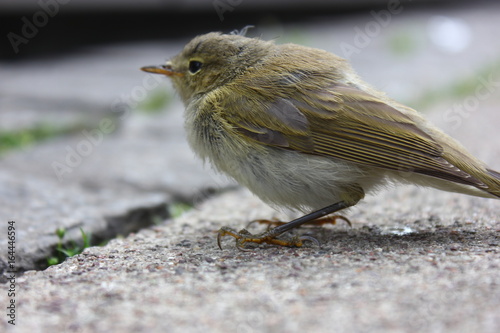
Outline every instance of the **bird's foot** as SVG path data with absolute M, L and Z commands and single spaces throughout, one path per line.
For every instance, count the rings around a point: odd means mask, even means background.
M 239 232 L 231 228 L 227 227 L 223 227 L 218 231 L 217 241 L 219 248 L 222 249 L 221 243 L 221 239 L 226 236 L 231 236 L 235 238 L 237 248 L 242 251 L 252 251 L 244 246 L 248 243 L 260 244 L 264 243 L 282 246 L 295 247 L 300 247 L 304 245 L 304 241 L 309 241 L 314 243 L 320 247 L 319 241 L 315 238 L 310 236 L 306 236 L 294 237 L 289 240 L 276 239 L 281 233 L 276 233 L 272 231 L 276 229 L 272 229 L 263 233 L 254 235 L 249 232 L 245 229 L 240 230 Z

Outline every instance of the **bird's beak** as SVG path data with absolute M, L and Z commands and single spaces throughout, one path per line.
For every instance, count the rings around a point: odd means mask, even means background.
M 141 70 L 146 72 L 159 74 L 163 74 L 167 76 L 177 76 L 181 77 L 185 74 L 175 71 L 170 64 L 166 63 L 168 64 L 156 66 L 146 66 L 141 68 Z

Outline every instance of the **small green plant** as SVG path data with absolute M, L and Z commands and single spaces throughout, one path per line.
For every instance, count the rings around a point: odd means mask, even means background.
M 165 109 L 167 105 L 171 103 L 173 99 L 173 95 L 167 90 L 163 89 L 157 89 L 152 91 L 148 94 L 147 98 L 142 101 L 137 107 L 138 110 L 145 113 L 156 113 L 160 112 Z
M 174 218 L 178 217 L 183 214 L 183 213 L 192 209 L 194 207 L 190 204 L 189 204 L 181 202 L 176 202 L 178 203 L 173 203 L 168 206 L 168 211 L 170 216 Z
M 68 245 L 64 245 L 63 240 L 67 229 L 62 228 L 58 228 L 55 232 L 59 240 L 56 246 L 56 255 L 51 257 L 47 258 L 47 262 L 49 266 L 55 265 L 61 263 L 67 258 L 79 254 L 86 248 L 91 247 L 91 237 L 90 233 L 85 233 L 81 227 L 80 229 L 82 240 L 82 244 L 81 246 L 72 241 Z
M 452 85 L 445 86 L 440 89 L 425 91 L 423 93 L 418 100 L 412 102 L 408 100 L 406 103 L 417 109 L 423 110 L 432 105 L 444 101 L 461 99 L 474 94 L 478 87 L 489 81 L 492 77 L 494 78 L 500 76 L 500 62 L 497 58 L 495 62 L 485 65 L 481 68 L 471 75 L 457 79 Z M 490 88 L 494 88 L 493 84 Z
M 389 44 L 388 45 L 391 52 L 396 55 L 401 56 L 407 56 L 412 54 L 418 49 L 419 45 L 418 37 L 411 31 L 399 31 L 394 34 L 389 40 Z
M 11 131 L 0 129 L 0 156 L 10 150 L 22 148 L 51 138 L 74 132 L 82 128 L 77 125 L 70 127 L 57 127 L 47 124 L 40 124 L 32 128 L 23 129 Z

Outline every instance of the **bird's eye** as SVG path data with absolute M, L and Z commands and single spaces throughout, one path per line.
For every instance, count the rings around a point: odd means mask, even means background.
M 193 60 L 189 62 L 189 72 L 192 74 L 194 74 L 200 70 L 203 64 L 199 61 L 197 61 Z

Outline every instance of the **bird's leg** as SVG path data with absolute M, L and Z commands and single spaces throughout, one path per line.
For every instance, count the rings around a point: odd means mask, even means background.
M 333 224 L 331 225 L 337 224 L 337 220 L 341 220 L 347 223 L 352 228 L 352 222 L 347 218 L 341 215 L 334 215 L 330 216 L 327 216 L 306 222 L 302 225 L 321 226 L 325 224 Z M 274 227 L 286 224 L 287 222 L 276 220 L 259 219 L 251 221 L 247 225 L 247 229 L 251 225 L 256 223 L 261 224 L 266 224 L 268 227 L 268 231 L 273 225 Z
M 236 242 L 236 247 L 241 250 L 246 251 L 248 250 L 244 247 L 246 243 L 253 243 L 260 244 L 264 243 L 285 246 L 292 246 L 301 247 L 304 241 L 311 241 L 319 245 L 319 243 L 315 238 L 308 236 L 293 237 L 291 240 L 285 240 L 277 239 L 278 236 L 292 229 L 300 226 L 304 224 L 324 217 L 329 214 L 336 212 L 340 210 L 351 206 L 357 202 L 349 203 L 346 201 L 341 201 L 303 216 L 284 224 L 278 226 L 263 233 L 254 235 L 243 229 L 238 232 L 236 230 L 226 227 L 222 227 L 219 231 L 217 238 L 218 245 L 222 250 L 221 241 L 222 237 L 227 236 L 231 236 L 235 238 Z

